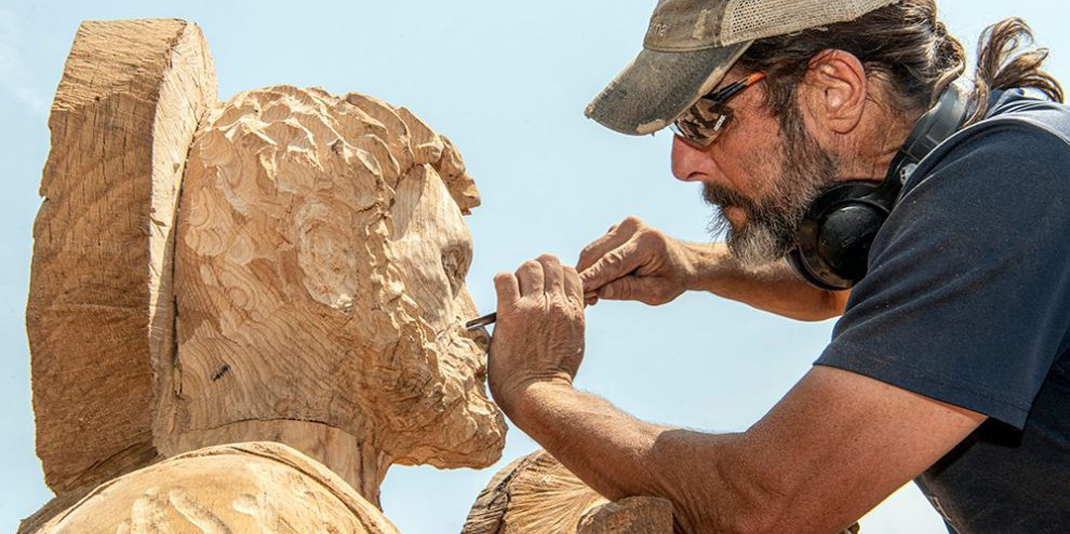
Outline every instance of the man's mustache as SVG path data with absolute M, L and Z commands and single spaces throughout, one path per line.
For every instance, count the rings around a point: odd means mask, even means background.
M 734 207 L 743 209 L 746 213 L 755 213 L 758 207 L 754 202 L 737 192 L 720 185 L 708 183 L 703 183 L 702 188 L 702 196 L 705 202 L 718 207 L 723 210 L 727 208 Z

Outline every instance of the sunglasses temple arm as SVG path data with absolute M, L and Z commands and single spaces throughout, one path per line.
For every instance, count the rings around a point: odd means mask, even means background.
M 737 94 L 744 89 L 753 85 L 765 77 L 764 73 L 756 73 L 751 75 L 745 80 L 731 84 L 720 90 L 716 96 L 716 100 L 723 103 Z

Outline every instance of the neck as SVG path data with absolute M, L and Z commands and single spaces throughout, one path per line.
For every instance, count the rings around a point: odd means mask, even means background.
M 855 130 L 849 134 L 840 138 L 839 146 L 832 150 L 839 155 L 840 169 L 840 179 L 847 180 L 865 178 L 884 179 L 895 156 L 904 144 L 923 112 L 909 113 L 899 113 L 884 105 L 867 106 L 868 113 L 863 117 Z
M 341 477 L 366 500 L 380 508 L 379 495 L 381 483 L 391 462 L 370 440 L 363 440 L 338 429 L 316 422 L 289 420 L 251 420 L 235 422 L 211 429 L 185 432 L 177 436 L 173 443 L 174 451 L 167 451 L 166 456 L 214 445 L 254 441 L 269 441 L 281 443 L 294 448 L 316 460 Z
M 872 178 L 881 180 L 885 178 L 892 161 L 905 142 L 911 129 L 898 127 L 889 132 L 874 133 L 854 147 L 848 149 L 848 154 L 854 154 L 854 157 L 841 157 L 840 175 L 842 179 Z

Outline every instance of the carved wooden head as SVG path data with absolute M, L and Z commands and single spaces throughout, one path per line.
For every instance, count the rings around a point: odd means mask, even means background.
M 242 93 L 212 112 L 190 149 L 176 229 L 174 290 L 177 307 L 177 361 L 172 385 L 177 396 L 174 424 L 176 433 L 197 433 L 244 421 L 296 420 L 320 423 L 373 442 L 389 463 L 429 463 L 440 467 L 487 466 L 499 457 L 504 435 L 503 418 L 484 392 L 485 342 L 462 327 L 477 312 L 464 283 L 473 247 L 462 216 L 479 203 L 475 186 L 454 146 L 406 110 L 357 93 L 338 98 L 321 90 L 276 86 Z

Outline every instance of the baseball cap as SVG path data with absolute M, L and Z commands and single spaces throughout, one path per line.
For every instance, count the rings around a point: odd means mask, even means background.
M 641 52 L 585 109 L 586 116 L 615 131 L 633 135 L 650 134 L 667 126 L 701 97 L 712 90 L 755 40 L 798 32 L 808 29 L 856 19 L 876 9 L 895 3 L 900 0 L 659 0 L 652 15 Z

